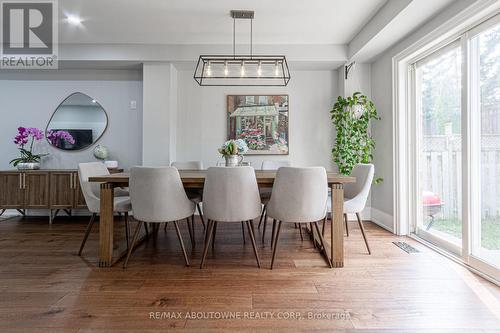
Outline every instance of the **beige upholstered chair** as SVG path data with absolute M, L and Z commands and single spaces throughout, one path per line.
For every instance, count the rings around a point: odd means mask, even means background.
M 202 211 L 200 204 L 202 201 L 202 191 L 196 190 L 186 190 L 189 199 L 193 201 L 196 205 L 197 210 L 204 228 L 206 227 Z M 177 161 L 170 164 L 179 170 L 203 170 L 204 168 L 202 161 L 187 161 L 183 162 Z M 194 223 L 191 227 L 194 232 Z M 194 242 L 194 239 L 191 240 Z M 165 227 L 166 229 L 166 224 Z
M 203 196 L 204 199 L 203 206 L 204 215 L 208 222 L 205 244 L 200 268 L 203 268 L 210 242 L 215 238 L 217 223 L 236 222 L 241 222 L 242 226 L 246 225 L 249 233 L 258 267 L 260 267 L 260 262 L 255 242 L 253 223 L 253 219 L 259 217 L 261 210 L 261 205 L 258 187 L 254 169 L 248 166 L 240 167 L 212 167 L 208 169 L 205 181 Z
M 263 207 L 261 215 L 258 226 L 259 230 L 263 221 L 264 221 L 264 228 L 262 236 L 262 243 L 265 244 L 265 231 L 267 224 L 267 220 L 266 207 L 269 200 L 272 192 L 272 188 L 260 188 L 260 194 L 261 200 Z M 261 166 L 261 170 L 277 170 L 281 167 L 286 167 L 291 166 L 291 162 L 287 161 L 264 160 Z
M 98 176 L 109 175 L 109 171 L 103 163 L 97 162 L 92 162 L 88 163 L 80 163 L 78 167 L 78 173 L 82 191 L 88 209 L 92 214 L 79 250 L 78 254 L 80 257 L 88 237 L 91 231 L 97 215 L 100 213 L 100 184 L 98 183 L 88 181 L 89 177 Z M 129 245 L 129 234 L 128 213 L 131 209 L 130 198 L 124 195 L 128 194 L 128 191 L 118 189 L 115 191 L 114 204 L 114 212 L 124 213 L 125 219 L 126 234 L 127 248 Z
M 189 266 L 189 262 L 177 221 L 185 219 L 187 220 L 194 215 L 195 208 L 195 204 L 189 200 L 184 190 L 178 170 L 173 167 L 134 167 L 131 169 L 129 186 L 130 192 L 130 196 L 134 217 L 139 223 L 135 231 L 124 265 L 126 268 L 141 228 L 144 223 L 154 223 L 173 222 L 175 227 L 186 265 Z
M 348 183 L 344 185 L 344 219 L 347 236 L 349 236 L 348 221 L 348 214 L 356 214 L 357 219 L 368 253 L 372 254 L 367 240 L 363 223 L 360 214 L 365 207 L 374 176 L 374 164 L 357 164 L 352 168 L 351 176 L 356 178 L 356 183 Z M 331 200 L 328 200 L 328 211 L 331 212 Z M 324 232 L 324 225 L 323 227 L 323 234 Z
M 274 184 L 271 198 L 267 206 L 267 213 L 269 217 L 273 218 L 273 235 L 272 240 L 273 252 L 271 265 L 271 269 L 273 268 L 278 245 L 279 237 L 282 223 L 310 223 L 312 233 L 315 229 L 321 241 L 322 250 L 325 251 L 325 247 L 323 237 L 318 227 L 317 222 L 325 219 L 327 206 L 326 201 L 328 196 L 327 183 L 327 176 L 325 168 L 321 167 L 296 168 L 288 167 L 283 167 L 278 170 Z M 275 226 L 277 222 L 277 229 L 275 233 Z

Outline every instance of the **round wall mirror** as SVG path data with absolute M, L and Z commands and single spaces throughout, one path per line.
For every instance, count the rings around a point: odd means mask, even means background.
M 79 92 L 77 92 L 70 95 L 57 107 L 48 123 L 46 130 L 46 138 L 51 145 L 62 150 L 81 150 L 89 147 L 98 141 L 106 130 L 108 123 L 108 118 L 104 109 L 96 100 L 89 96 Z

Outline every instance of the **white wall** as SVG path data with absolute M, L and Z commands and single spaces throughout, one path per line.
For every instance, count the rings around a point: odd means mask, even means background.
M 111 154 L 110 159 L 116 159 L 122 167 L 129 167 L 141 163 L 142 127 L 142 87 L 140 71 L 121 71 L 60 70 L 47 72 L 21 72 L 14 73 L 0 72 L 0 169 L 10 169 L 9 161 L 18 156 L 17 148 L 12 142 L 19 126 L 36 127 L 45 130 L 49 120 L 57 106 L 69 95 L 75 92 L 82 92 L 97 100 L 107 112 L 109 119 L 108 127 L 99 143 L 108 147 Z M 50 146 L 44 139 L 37 148 L 39 152 L 49 152 L 49 156 L 42 158 L 43 168 L 76 168 L 79 162 L 94 161 L 93 150 L 94 144 L 91 148 L 77 152 L 71 152 L 59 150 Z M 131 100 L 137 101 L 137 110 L 131 110 L 129 106 Z
M 348 78 L 345 82 L 345 96 L 350 96 L 356 92 L 360 92 L 365 95 L 369 98 L 371 97 L 371 65 L 364 63 L 356 63 L 349 72 Z
M 177 91 L 177 71 L 173 65 L 169 63 L 158 63 L 145 63 L 143 67 L 143 96 L 144 100 L 143 119 L 143 132 L 142 153 L 144 165 L 153 166 L 162 166 L 169 165 L 175 157 L 175 144 L 177 101 L 176 103 Z
M 290 103 L 289 129 L 290 139 L 290 154 L 278 156 L 246 156 L 245 161 L 251 161 L 254 167 L 259 168 L 263 159 L 288 160 L 294 165 L 303 166 L 310 166 L 321 165 L 330 170 L 334 169 L 331 154 L 331 149 L 334 141 L 334 131 L 329 112 L 339 93 L 337 87 L 338 80 L 336 71 L 296 71 L 291 73 L 292 79 L 287 87 L 201 87 L 193 80 L 192 71 L 178 71 L 177 153 L 177 160 L 203 160 L 205 167 L 214 166 L 220 158 L 217 149 L 227 138 L 227 119 L 226 96 L 232 94 L 288 94 Z

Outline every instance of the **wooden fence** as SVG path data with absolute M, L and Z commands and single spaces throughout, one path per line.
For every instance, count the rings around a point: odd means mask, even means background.
M 461 216 L 461 202 L 462 198 L 461 181 L 461 137 L 456 135 L 434 135 L 432 136 L 424 136 L 423 141 L 423 154 L 420 167 L 423 191 L 430 191 L 440 196 L 443 203 L 442 213 L 442 217 L 447 218 L 456 218 Z M 500 216 L 500 135 L 483 135 L 481 139 L 481 211 L 483 218 L 488 217 Z

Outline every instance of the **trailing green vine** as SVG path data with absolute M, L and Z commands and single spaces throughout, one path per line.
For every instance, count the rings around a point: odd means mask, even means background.
M 332 150 L 333 161 L 338 165 L 340 173 L 346 175 L 350 174 L 354 165 L 361 163 L 370 163 L 373 158 L 372 152 L 375 147 L 375 142 L 371 136 L 369 130 L 370 120 L 380 120 L 374 103 L 365 96 L 359 92 L 355 92 L 353 95 L 346 98 L 339 96 L 331 111 L 331 119 L 336 129 L 336 138 L 335 145 Z M 373 182 L 380 183 L 382 179 L 378 178 Z

